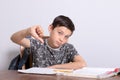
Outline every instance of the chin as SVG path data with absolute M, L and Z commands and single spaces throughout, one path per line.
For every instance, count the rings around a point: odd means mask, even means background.
M 59 48 L 61 46 L 56 46 L 53 48 Z
M 57 45 L 57 44 L 53 47 L 58 48 L 62 45 Z

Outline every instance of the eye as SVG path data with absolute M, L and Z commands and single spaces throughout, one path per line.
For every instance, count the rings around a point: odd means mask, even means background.
M 63 33 L 59 31 L 58 33 L 59 35 L 63 35 Z
M 65 36 L 65 39 L 68 39 L 69 37 L 70 36 Z

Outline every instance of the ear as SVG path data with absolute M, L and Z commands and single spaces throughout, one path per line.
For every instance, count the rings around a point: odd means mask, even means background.
M 48 29 L 50 33 L 53 29 L 53 26 L 51 25 L 49 25 Z

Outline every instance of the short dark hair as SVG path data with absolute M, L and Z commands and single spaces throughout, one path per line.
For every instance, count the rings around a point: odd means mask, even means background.
M 71 19 L 70 18 L 63 15 L 59 15 L 61 16 L 58 16 L 54 19 L 52 24 L 53 28 L 53 29 L 58 26 L 64 26 L 70 30 L 72 33 L 75 29 L 74 25 Z

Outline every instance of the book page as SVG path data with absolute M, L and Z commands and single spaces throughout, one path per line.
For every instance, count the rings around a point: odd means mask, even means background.
M 18 70 L 18 72 L 24 73 L 28 73 L 41 74 L 57 74 L 62 73 L 60 74 L 64 73 L 62 74 L 67 73 L 72 73 L 74 71 L 71 69 L 57 69 L 47 68 L 33 67 L 28 69 L 22 70 Z
M 102 74 L 108 71 L 114 71 L 115 68 L 103 68 L 91 67 L 83 67 L 85 68 L 79 69 L 74 71 L 73 73 L 78 74 L 76 73 L 83 74 L 90 75 L 88 74 L 93 75 L 97 75 Z
M 40 74 L 56 74 L 53 69 L 49 68 L 43 68 L 34 67 L 27 69 L 23 70 L 19 70 L 17 71 L 23 73 L 27 73 Z
M 108 77 L 114 75 L 114 74 L 111 75 L 110 73 L 110 75 L 106 73 L 116 70 L 114 69 L 116 68 L 104 68 L 90 67 L 84 67 L 84 68 L 73 71 L 74 72 L 70 74 L 66 74 L 64 75 L 70 76 L 83 77 L 96 78 L 102 78 L 105 77 L 103 78 Z

